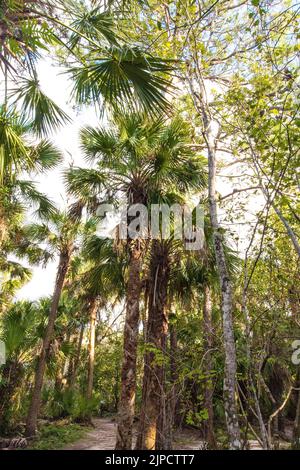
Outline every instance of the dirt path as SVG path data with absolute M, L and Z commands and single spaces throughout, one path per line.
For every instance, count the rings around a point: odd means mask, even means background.
M 87 432 L 87 433 L 83 438 L 76 442 L 65 447 L 65 450 L 114 450 L 116 431 L 116 422 L 109 418 L 95 418 L 93 420 L 94 428 Z M 201 440 L 195 436 L 195 432 L 191 432 L 185 429 L 181 434 L 176 436 L 174 447 L 177 450 L 198 450 L 201 444 Z
M 64 448 L 66 450 L 114 450 L 116 435 L 116 421 L 110 418 L 94 418 L 93 421 L 94 428 L 88 431 L 83 438 Z M 199 450 L 203 448 L 203 442 L 198 434 L 198 432 L 192 429 L 187 428 L 177 432 L 174 439 L 174 450 Z M 249 448 L 252 450 L 261 450 L 261 448 L 257 441 L 253 440 L 249 440 Z
M 87 433 L 83 438 L 76 442 L 67 446 L 64 450 L 112 450 L 114 449 L 116 434 L 116 422 L 108 418 L 94 418 L 93 421 L 94 428 L 87 432 Z

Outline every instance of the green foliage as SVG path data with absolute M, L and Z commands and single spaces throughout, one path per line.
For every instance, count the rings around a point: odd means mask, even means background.
M 83 394 L 76 390 L 53 390 L 49 389 L 44 391 L 43 401 L 47 403 L 45 410 L 45 414 L 47 417 L 56 419 L 68 417 L 76 422 L 88 422 L 93 414 L 97 413 L 99 406 L 99 397 L 95 396 L 90 400 L 87 400 Z
M 84 428 L 79 425 L 70 423 L 62 420 L 57 422 L 54 424 L 50 424 L 42 425 L 39 433 L 37 441 L 27 450 L 53 450 L 62 448 L 68 444 L 78 440 L 88 431 L 88 428 Z

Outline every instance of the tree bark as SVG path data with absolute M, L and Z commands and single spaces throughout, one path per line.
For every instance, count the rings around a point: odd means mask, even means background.
M 171 423 L 171 433 L 173 429 L 173 426 L 178 427 L 181 421 L 179 412 L 180 410 L 179 386 L 178 359 L 178 350 L 177 337 L 176 326 L 171 323 L 169 328 L 170 332 L 170 373 L 171 389 L 170 393 L 171 397 L 170 399 L 171 407 L 170 406 L 172 420 Z
M 60 254 L 59 262 L 54 292 L 52 299 L 48 321 L 44 335 L 42 347 L 38 360 L 33 390 L 28 413 L 26 425 L 26 437 L 34 436 L 36 433 L 38 415 L 40 407 L 41 395 L 46 365 L 46 361 L 49 351 L 53 335 L 55 322 L 57 315 L 57 311 L 61 295 L 69 265 L 71 253 L 72 249 L 68 248 Z
M 152 243 L 150 270 L 150 281 L 149 308 L 147 328 L 147 342 L 148 350 L 145 355 L 144 378 L 143 387 L 144 385 L 142 407 L 144 411 L 143 416 L 141 416 L 139 431 L 141 445 L 141 449 L 154 450 L 156 445 L 157 431 L 157 427 L 160 411 L 162 396 L 164 388 L 163 382 L 164 370 L 163 364 L 166 339 L 168 328 L 168 322 L 166 314 L 167 290 L 169 275 L 169 268 L 168 249 L 167 245 L 155 239 Z M 159 440 L 162 442 L 162 435 Z
M 77 349 L 75 358 L 70 377 L 69 384 L 69 388 L 71 389 L 75 386 L 76 376 L 80 360 L 81 351 L 83 338 L 84 330 L 84 325 L 83 323 L 80 327 Z
M 157 420 L 157 424 L 156 441 L 155 446 L 156 450 L 172 450 L 172 424 L 171 403 L 169 399 L 170 397 L 168 394 L 166 380 L 166 367 L 165 363 L 162 364 L 161 381 L 161 393 L 159 411 L 159 415 Z M 167 331 L 162 338 L 162 348 L 163 356 L 167 358 Z M 166 330 L 168 330 L 168 325 L 166 325 Z
M 118 413 L 118 418 L 116 450 L 130 450 L 132 447 L 132 439 L 133 423 L 135 406 L 137 349 L 138 339 L 139 315 L 139 307 L 141 288 L 140 274 L 141 268 L 141 249 L 139 240 L 133 240 L 130 249 L 129 269 L 126 299 L 126 313 L 124 329 L 124 335 L 123 358 L 121 374 L 121 390 Z
M 211 294 L 209 286 L 205 284 L 204 289 L 203 316 L 203 327 L 205 351 L 205 358 L 204 363 L 206 380 L 205 384 L 204 399 L 204 406 L 208 414 L 208 418 L 204 425 L 205 437 L 210 449 L 215 449 L 217 445 L 214 432 L 214 424 L 213 401 L 213 390 L 211 376 L 210 378 L 213 369 L 212 356 L 211 352 L 213 345 L 213 337 L 212 314 L 212 307 Z
M 86 396 L 89 401 L 92 397 L 93 388 L 94 370 L 95 348 L 96 321 L 97 317 L 97 307 L 98 307 L 96 298 L 92 298 L 89 303 L 90 323 L 89 347 L 88 371 L 87 388 Z

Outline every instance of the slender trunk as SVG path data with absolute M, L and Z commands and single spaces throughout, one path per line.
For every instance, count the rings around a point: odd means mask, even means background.
M 177 334 L 175 325 L 172 322 L 170 325 L 170 375 L 171 389 L 170 393 L 171 397 L 170 403 L 171 403 L 170 409 L 171 415 L 171 426 L 172 424 L 171 433 L 173 429 L 173 426 L 178 427 L 181 421 L 179 412 L 180 410 L 179 386 L 178 361 L 178 355 Z
M 223 320 L 223 341 L 225 356 L 225 365 L 223 389 L 224 395 L 224 404 L 228 434 L 231 449 L 241 449 L 240 429 L 238 419 L 238 412 L 236 396 L 236 372 L 237 368 L 235 343 L 232 316 L 232 287 L 223 245 L 223 234 L 218 222 L 216 187 L 216 151 L 218 138 L 214 135 L 212 120 L 205 87 L 200 70 L 197 69 L 196 74 L 197 81 L 200 90 L 200 94 L 196 92 L 191 78 L 187 76 L 195 106 L 203 121 L 203 136 L 206 143 L 208 158 L 208 167 L 209 171 L 208 180 L 208 189 L 210 220 L 212 228 L 216 260 L 217 264 L 222 301 L 221 307 Z
M 162 365 L 161 378 L 161 393 L 159 411 L 159 415 L 157 421 L 156 443 L 155 446 L 156 450 L 172 450 L 172 422 L 171 424 L 172 417 L 170 413 L 171 410 L 170 405 L 169 397 L 167 393 L 166 382 L 166 367 L 164 361 Z M 167 334 L 163 334 L 161 346 L 164 357 L 168 356 L 167 355 Z M 168 325 L 166 325 L 166 333 L 168 328 Z
M 212 308 L 212 305 L 210 289 L 208 285 L 204 285 L 203 319 L 203 328 L 205 348 L 205 358 L 204 362 L 206 381 L 204 395 L 204 406 L 208 414 L 208 418 L 204 425 L 205 437 L 210 449 L 214 449 L 217 445 L 214 432 L 214 424 L 213 401 L 213 390 L 211 376 L 213 369 L 212 356 L 211 352 L 213 344 Z
M 137 346 L 138 342 L 139 312 L 139 306 L 141 287 L 140 275 L 141 267 L 141 255 L 140 240 L 132 241 L 130 250 L 129 269 L 126 299 L 126 315 L 124 329 L 124 335 L 123 358 L 121 374 L 121 390 L 118 414 L 118 421 L 116 447 L 117 450 L 128 450 L 132 448 L 132 439 L 133 423 L 135 407 L 136 379 Z
M 42 347 L 39 357 L 36 371 L 33 390 L 26 423 L 26 436 L 34 436 L 36 433 L 38 415 L 40 407 L 41 395 L 46 365 L 46 361 L 49 351 L 53 335 L 54 327 L 60 298 L 70 261 L 71 249 L 67 249 L 60 254 L 58 269 L 54 292 L 52 299 L 48 321 L 44 335 Z
M 96 321 L 97 313 L 97 298 L 92 298 L 89 304 L 90 322 L 89 350 L 88 369 L 87 389 L 86 396 L 89 401 L 92 397 L 93 388 L 94 370 L 95 346 Z
M 277 215 L 285 227 L 286 231 L 292 242 L 299 258 L 300 258 L 300 246 L 296 235 L 291 226 L 283 215 L 282 213 L 274 203 L 275 202 L 271 202 L 271 204 Z
M 142 406 L 144 410 L 144 415 L 140 422 L 140 427 L 139 431 L 140 435 L 142 449 L 153 450 L 155 449 L 157 433 L 157 427 L 163 391 L 163 379 L 164 369 L 162 356 L 164 352 L 168 327 L 168 321 L 166 315 L 167 289 L 169 274 L 168 246 L 158 240 L 154 240 L 152 244 L 150 276 L 149 308 L 147 330 L 147 345 L 152 348 L 147 353 L 146 351 L 144 373 L 145 379 L 143 384 L 146 390 L 143 390 L 143 401 Z
M 83 323 L 80 327 L 80 331 L 79 336 L 77 349 L 75 358 L 74 363 L 72 369 L 71 376 L 70 374 L 69 388 L 72 389 L 74 387 L 76 379 L 76 376 L 80 360 L 81 351 L 82 347 L 83 336 L 84 332 L 84 325 Z
M 0 204 L 0 249 L 6 238 L 7 232 L 7 226 L 6 215 L 3 208 L 2 208 Z M 1 176 L 0 174 L 0 178 L 1 180 Z M 0 150 L 1 152 L 1 148 Z M 0 183 L 1 185 L 1 181 Z M 1 187 L 0 189 L 2 189 Z

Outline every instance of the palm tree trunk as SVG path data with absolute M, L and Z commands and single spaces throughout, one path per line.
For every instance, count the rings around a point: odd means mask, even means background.
M 159 411 L 159 415 L 157 420 L 157 424 L 156 441 L 155 446 L 156 450 L 172 450 L 172 419 L 169 396 L 167 392 L 166 381 L 166 367 L 164 362 L 161 367 L 162 368 L 161 375 L 161 389 Z M 167 353 L 167 336 L 168 324 L 166 327 L 166 334 L 163 335 L 162 340 L 161 346 L 164 357 L 166 357 Z
M 204 362 L 206 381 L 204 395 L 204 406 L 208 414 L 208 418 L 204 425 L 205 433 L 205 438 L 209 445 L 210 450 L 216 448 L 216 441 L 214 433 L 214 424 L 213 401 L 213 393 L 212 382 L 210 376 L 213 369 L 212 356 L 211 352 L 213 344 L 212 308 L 211 293 L 207 283 L 204 287 L 203 318 L 203 328 L 205 348 L 205 358 Z
M 132 439 L 133 423 L 135 407 L 136 379 L 137 346 L 138 342 L 139 312 L 139 307 L 141 288 L 140 272 L 141 270 L 141 258 L 142 252 L 140 246 L 140 240 L 135 240 L 130 250 L 129 268 L 126 299 L 126 313 L 124 329 L 123 358 L 121 374 L 121 391 L 118 412 L 118 421 L 116 445 L 116 450 L 128 450 L 132 448 Z
M 97 312 L 97 307 L 98 307 L 96 298 L 92 298 L 89 305 L 90 319 L 90 325 L 89 348 L 88 372 L 87 391 L 86 396 L 89 401 L 92 397 L 93 387 L 94 369 L 95 347 L 96 322 Z
M 80 356 L 82 347 L 83 336 L 84 332 L 84 325 L 83 323 L 80 327 L 77 349 L 75 358 L 74 362 L 70 376 L 69 385 L 70 390 L 74 387 L 76 379 L 76 376 L 80 360 Z
M 142 449 L 151 450 L 155 449 L 157 433 L 157 426 L 160 413 L 161 401 L 164 387 L 163 382 L 164 369 L 160 356 L 158 359 L 157 354 L 164 354 L 164 350 L 168 328 L 168 322 L 166 314 L 167 292 L 167 288 L 169 276 L 169 271 L 168 248 L 160 241 L 154 240 L 152 246 L 150 273 L 149 311 L 147 329 L 147 345 L 152 346 L 151 351 L 146 352 L 144 372 L 145 379 L 143 384 L 146 390 L 143 390 L 143 400 L 142 407 L 144 410 L 144 415 L 141 420 L 139 430 L 141 446 Z
M 7 232 L 7 224 L 5 215 L 4 210 L 0 204 L 0 249 L 5 240 Z
M 171 396 L 170 400 L 171 406 L 171 423 L 172 427 L 171 430 L 172 432 L 173 426 L 178 427 L 180 423 L 180 413 L 179 415 L 180 407 L 179 388 L 178 357 L 178 348 L 176 326 L 171 323 L 170 326 L 170 375 L 171 389 L 170 394 Z
M 57 316 L 57 311 L 62 291 L 69 265 L 71 253 L 72 249 L 67 249 L 60 254 L 59 262 L 54 292 L 53 294 L 49 316 L 43 340 L 42 348 L 39 357 L 35 377 L 34 385 L 26 423 L 26 436 L 34 436 L 36 433 L 38 415 L 40 407 L 41 395 L 46 365 L 46 361 L 53 335 L 55 321 Z

